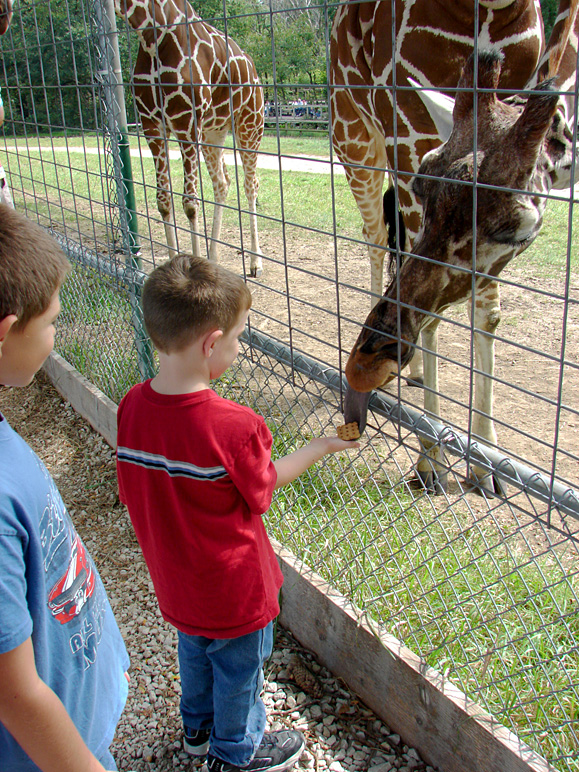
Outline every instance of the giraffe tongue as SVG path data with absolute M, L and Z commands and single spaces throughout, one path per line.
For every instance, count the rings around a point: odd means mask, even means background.
M 346 423 L 357 422 L 361 434 L 366 426 L 368 404 L 372 392 L 359 392 L 348 386 L 345 396 L 344 403 L 344 415 Z

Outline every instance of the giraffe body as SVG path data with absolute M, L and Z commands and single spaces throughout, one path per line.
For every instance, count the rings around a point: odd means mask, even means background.
M 199 212 L 198 147 L 202 144 L 204 157 L 213 186 L 215 205 L 208 259 L 217 260 L 222 218 L 230 182 L 223 155 L 226 136 L 232 129 L 244 171 L 244 188 L 248 204 L 251 236 L 250 255 L 250 274 L 257 277 L 262 271 L 261 249 L 259 245 L 256 209 L 258 186 L 257 171 L 257 153 L 263 134 L 264 119 L 263 94 L 253 62 L 234 41 L 197 17 L 187 0 L 115 0 L 115 8 L 137 32 L 140 44 L 134 74 L 136 104 L 148 144 L 154 158 L 157 183 L 157 205 L 164 222 L 169 254 L 174 255 L 177 251 L 172 192 L 168 161 L 167 141 L 172 134 L 178 140 L 183 162 L 184 181 L 183 208 L 190 223 L 193 255 L 201 256 Z
M 498 287 L 494 279 L 512 258 L 524 251 L 540 231 L 547 199 L 542 194 L 570 184 L 578 154 L 566 118 L 567 100 L 556 93 L 548 81 L 527 96 L 501 100 L 495 91 L 500 83 L 502 59 L 496 52 L 486 52 L 470 58 L 459 85 L 471 91 L 458 92 L 453 114 L 454 126 L 448 141 L 424 156 L 412 187 L 423 206 L 423 220 L 412 251 L 383 297 L 371 312 L 349 358 L 346 373 L 350 386 L 346 398 L 345 419 L 364 425 L 370 390 L 390 381 L 410 360 L 420 331 L 424 340 L 425 377 L 428 370 L 429 388 L 425 396 L 426 412 L 436 417 L 440 414 L 436 368 L 436 329 L 442 312 L 455 303 L 472 300 L 475 353 L 475 399 L 472 434 L 490 444 L 497 444 L 492 415 L 494 356 L 493 334 L 501 318 Z M 563 0 L 562 24 L 552 32 L 545 61 L 550 63 L 532 83 L 548 75 L 574 87 L 579 0 Z M 439 446 L 429 446 L 417 468 L 422 480 L 436 488 L 435 478 L 444 487 L 442 456 Z M 497 482 L 473 467 L 471 472 L 481 486 L 497 491 Z M 476 73 L 478 78 L 476 132 L 475 136 L 473 85 Z M 564 37 L 564 55 L 552 56 Z M 476 222 L 473 216 L 475 178 L 476 182 Z
M 339 6 L 334 22 L 331 40 L 331 61 L 332 139 L 335 152 L 344 165 L 348 181 L 362 217 L 364 236 L 369 246 L 372 303 L 376 303 L 383 290 L 383 264 L 388 235 L 382 212 L 383 185 L 386 171 L 398 169 L 397 184 L 399 203 L 411 244 L 419 230 L 421 215 L 420 206 L 411 189 L 411 181 L 424 154 L 441 144 L 442 139 L 428 110 L 414 90 L 405 90 L 411 77 L 423 87 L 451 91 L 457 86 L 462 67 L 475 45 L 475 13 L 473 0 L 395 0 L 395 19 L 392 20 L 392 2 L 350 2 Z M 478 46 L 502 50 L 505 57 L 500 88 L 519 90 L 525 86 L 538 64 L 544 48 L 544 33 L 538 0 L 480 0 L 479 9 Z M 394 21 L 395 41 L 391 38 Z

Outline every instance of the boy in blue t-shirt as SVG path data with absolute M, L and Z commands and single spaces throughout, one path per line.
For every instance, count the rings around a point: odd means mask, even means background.
M 128 656 L 95 565 L 76 532 L 52 478 L 40 460 L 0 414 L 0 771 L 5 772 L 100 772 L 117 769 L 109 748 L 126 699 Z M 45 231 L 6 205 L 0 205 L 0 384 L 21 387 L 28 385 L 53 348 L 54 323 L 60 309 L 59 290 L 70 265 L 54 240 Z

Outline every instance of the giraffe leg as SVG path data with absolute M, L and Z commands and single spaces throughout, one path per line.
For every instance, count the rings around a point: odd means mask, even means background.
M 383 294 L 383 266 L 388 234 L 385 225 L 382 212 L 382 190 L 384 182 L 384 172 L 380 169 L 371 169 L 345 166 L 346 177 L 357 204 L 363 220 L 363 234 L 368 246 L 371 277 L 371 307 L 375 306 Z M 380 162 L 375 164 L 380 168 Z M 386 158 L 384 153 L 384 166 Z
M 186 135 L 178 136 L 183 165 L 184 179 L 183 208 L 186 216 L 189 221 L 191 234 L 191 247 L 193 256 L 201 257 L 200 235 L 198 219 L 198 215 L 200 202 L 197 194 L 198 186 L 198 153 L 194 139 Z
M 496 282 L 492 282 L 483 290 L 476 294 L 471 309 L 475 331 L 474 337 L 475 353 L 475 401 L 472 428 L 473 435 L 488 445 L 495 446 L 497 442 L 497 437 L 493 419 L 493 399 L 495 352 L 495 341 L 494 334 L 500 321 L 500 296 L 499 287 Z M 476 484 L 478 490 L 487 491 L 505 496 L 505 489 L 501 482 L 483 469 L 471 463 L 470 470 L 470 477 Z
M 437 344 L 437 331 L 439 320 L 435 320 L 431 325 L 423 330 L 422 334 L 425 390 L 424 397 L 424 408 L 427 416 L 438 420 L 440 416 L 440 407 L 438 373 Z M 426 490 L 439 493 L 446 491 L 448 474 L 445 462 L 443 450 L 440 444 L 432 441 L 420 440 L 422 451 L 416 467 L 417 476 Z
M 240 150 L 240 154 L 244 170 L 244 188 L 249 210 L 250 232 L 251 241 L 250 274 L 253 277 L 258 277 L 263 274 L 262 253 L 259 243 L 257 220 L 257 198 L 259 183 L 257 172 L 257 152 Z
M 223 214 L 223 208 L 226 201 L 230 185 L 230 178 L 224 162 L 224 151 L 222 145 L 225 136 L 204 136 L 204 147 L 203 152 L 206 164 L 212 183 L 214 194 L 214 212 L 212 230 L 209 252 L 209 259 L 214 261 L 218 259 L 219 244 Z
M 158 210 L 163 220 L 166 239 L 170 258 L 177 254 L 177 240 L 168 161 L 167 138 L 162 133 L 159 126 L 143 120 L 143 127 L 148 145 L 154 160 L 156 173 L 157 189 L 156 197 Z
M 406 380 L 409 386 L 418 387 L 422 387 L 424 383 L 424 365 L 423 352 L 417 348 L 409 363 L 409 374 Z

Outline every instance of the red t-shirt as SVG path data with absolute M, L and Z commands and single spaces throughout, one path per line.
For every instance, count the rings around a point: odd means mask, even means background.
M 279 612 L 278 597 L 283 577 L 260 516 L 269 508 L 277 477 L 271 458 L 272 436 L 264 420 L 249 408 L 222 398 L 210 389 L 183 395 L 163 395 L 155 392 L 147 381 L 132 388 L 122 400 L 118 412 L 117 468 L 121 500 L 126 504 L 151 576 L 163 618 L 187 634 L 231 639 L 265 627 Z

